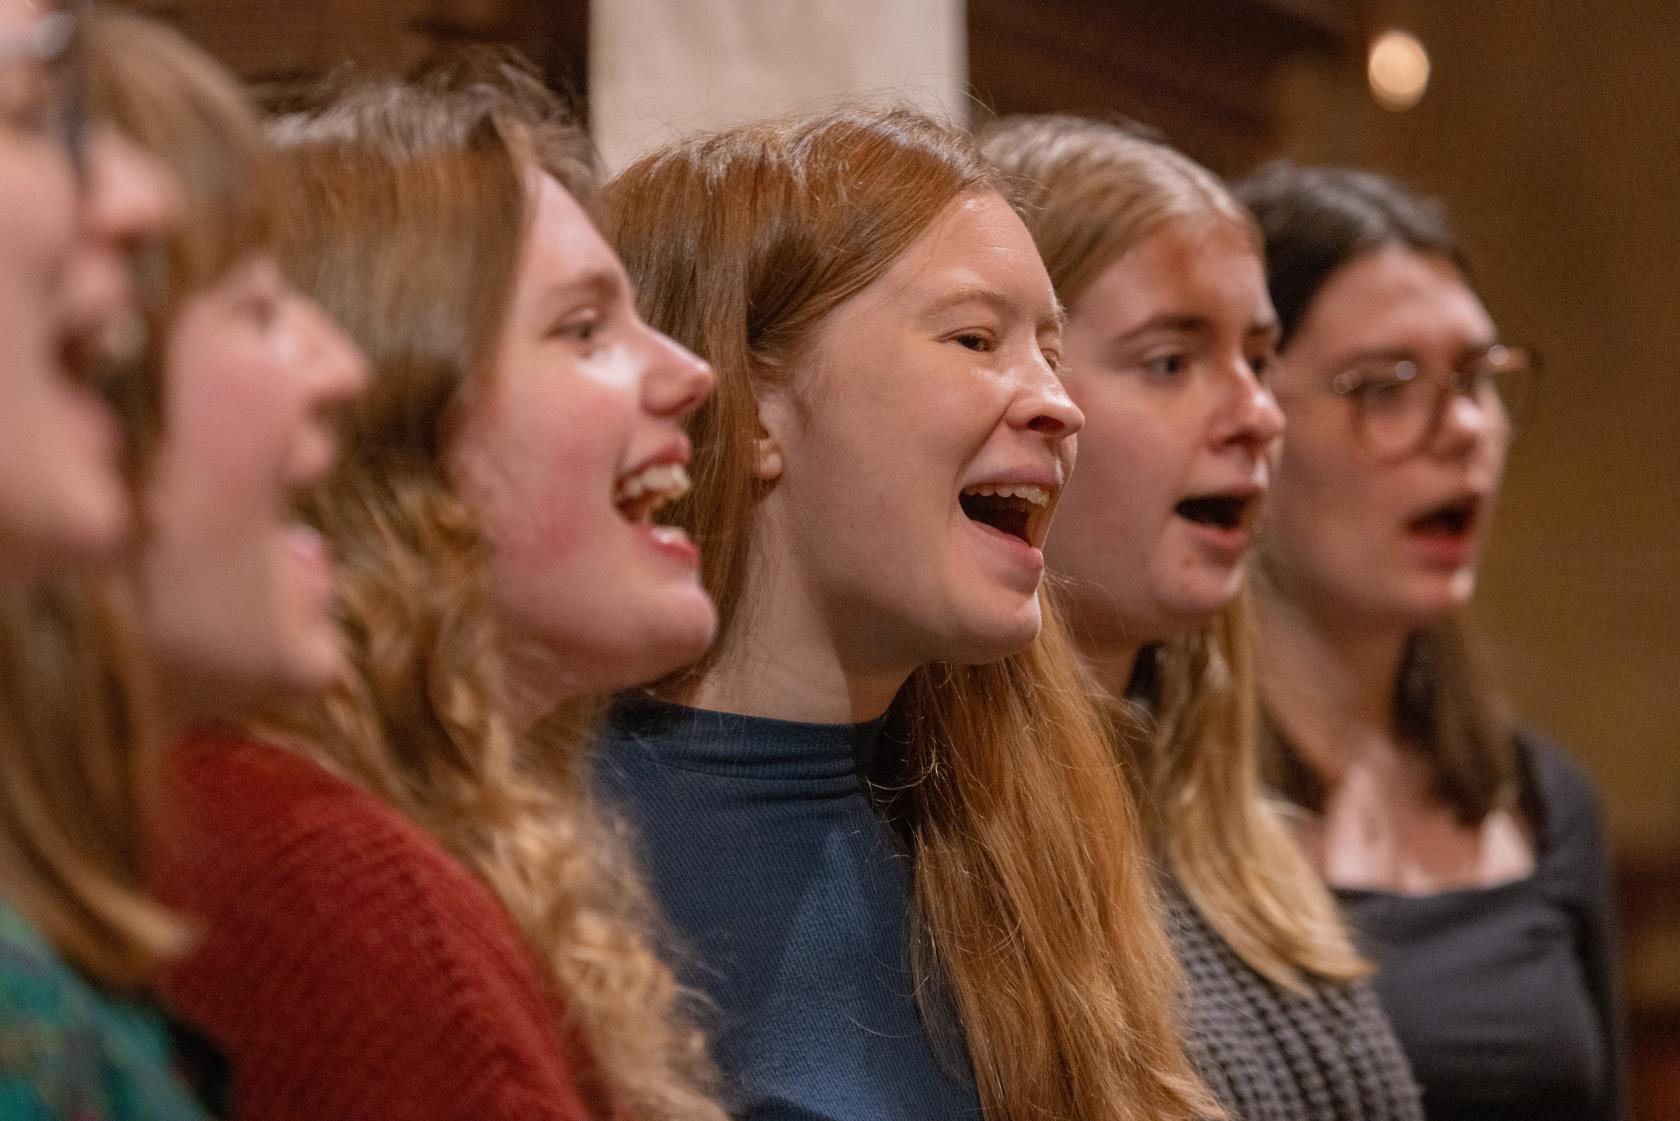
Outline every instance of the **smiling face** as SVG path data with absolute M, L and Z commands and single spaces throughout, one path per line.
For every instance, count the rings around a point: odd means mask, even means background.
M 639 319 L 624 269 L 577 202 L 551 176 L 534 176 L 532 220 L 486 393 L 469 415 L 455 451 L 459 485 L 492 542 L 495 592 L 515 659 L 545 679 L 530 683 L 552 698 L 629 686 L 664 675 L 701 655 L 716 629 L 716 612 L 699 582 L 697 550 L 679 529 L 652 524 L 654 508 L 686 491 L 689 446 L 681 424 L 711 391 L 710 367 Z
M 1445 259 L 1392 245 L 1356 258 L 1333 274 L 1311 303 L 1284 355 L 1275 384 L 1290 426 L 1267 519 L 1264 547 L 1268 573 L 1281 593 L 1314 611 L 1352 620 L 1415 629 L 1463 608 L 1471 598 L 1482 536 L 1502 475 L 1510 429 L 1504 413 L 1455 393 L 1439 429 L 1425 446 L 1401 459 L 1378 459 L 1355 439 L 1354 401 L 1325 391 L 1333 377 L 1369 356 L 1409 357 L 1428 378 L 1441 379 L 1482 355 L 1498 338 L 1489 316 L 1456 267 Z
M 1047 275 L 1024 225 L 1000 195 L 985 193 L 958 197 L 875 281 L 826 316 L 788 388 L 762 397 L 759 475 L 770 485 L 760 520 L 758 570 L 771 575 L 780 599 L 768 609 L 821 630 L 851 665 L 903 673 L 929 661 L 980 662 L 1004 657 L 1031 642 L 1041 625 L 1037 598 L 1050 515 L 1072 462 L 1073 436 L 1083 421 L 1054 373 L 1060 342 L 1057 307 Z
M 327 552 L 317 533 L 297 521 L 290 509 L 294 494 L 326 473 L 335 454 L 325 414 L 361 389 L 366 373 L 360 354 L 313 304 L 287 289 L 271 256 L 254 252 L 237 262 L 219 281 L 186 299 L 170 326 L 166 342 L 165 434 L 145 495 L 148 535 L 140 556 L 140 581 L 147 643 L 165 678 L 166 694 L 185 719 L 226 716 L 253 702 L 327 686 L 341 669 L 340 640 L 332 611 L 333 577 Z
M 1157 642 L 1202 623 L 1231 602 L 1240 587 L 1251 524 L 1268 483 L 1268 461 L 1282 429 L 1282 416 L 1265 383 L 1278 333 L 1260 259 L 1250 232 L 1225 218 L 1171 219 L 1103 269 L 1072 306 L 1064 344 L 1068 390 L 1086 416 L 1077 471 L 1070 482 L 1049 552 L 1051 565 L 1064 577 L 1081 633 L 1096 645 L 1132 647 Z
M 85 182 L 77 188 L 58 123 L 60 94 L 50 64 L 11 58 L 0 63 L 0 193 L 7 201 L 0 217 L 0 446 L 7 450 L 0 474 L 0 569 L 28 573 L 111 550 L 120 543 L 129 523 L 129 499 L 120 471 L 121 436 L 115 415 L 84 380 L 103 336 L 133 322 L 135 313 L 127 253 L 138 239 L 161 233 L 170 220 L 174 194 L 162 169 L 108 131 L 96 129 L 87 142 Z M 0 41 L 18 45 L 43 27 L 39 4 L 0 0 Z

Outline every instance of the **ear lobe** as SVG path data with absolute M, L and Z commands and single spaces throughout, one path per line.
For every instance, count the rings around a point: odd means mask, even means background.
M 773 433 L 779 429 L 786 410 L 778 399 L 760 401 L 757 409 L 758 433 L 754 442 L 754 474 L 762 482 L 773 482 L 782 475 L 784 468 L 784 457 L 781 440 Z
M 783 470 L 783 458 L 780 443 L 761 426 L 754 444 L 755 459 L 754 464 L 754 474 L 761 482 L 770 482 L 779 478 Z

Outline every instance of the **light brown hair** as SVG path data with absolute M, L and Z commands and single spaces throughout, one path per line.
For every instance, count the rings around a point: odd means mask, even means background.
M 923 1013 L 936 1043 L 947 1036 L 954 1007 L 989 1118 L 1170 1119 L 1220 1113 L 1184 1060 L 1177 1028 L 1178 971 L 1167 946 L 1134 811 L 1074 654 L 1047 602 L 1042 635 L 1020 654 L 984 666 L 928 665 L 915 671 L 890 708 L 885 750 L 871 779 L 911 841 L 914 858 L 913 955 Z M 604 226 L 626 261 L 648 321 L 712 362 L 718 388 L 693 420 L 695 489 L 673 514 L 702 546 L 704 583 L 721 609 L 720 645 L 676 690 L 688 691 L 748 628 L 753 523 L 759 492 L 751 465 L 759 394 L 798 379 L 819 324 L 837 305 L 875 280 L 952 203 L 966 194 L 1006 191 L 965 135 L 913 112 L 858 109 L 739 128 L 673 145 L 633 165 L 610 184 L 604 198 Z
M 145 893 L 144 879 L 156 741 L 139 669 L 141 662 L 115 573 L 60 576 L 35 587 L 0 588 L 0 798 L 0 874 L 7 896 L 77 969 L 113 988 L 137 988 L 186 943 L 186 927 Z M 130 450 L 130 472 L 137 485 L 163 431 L 163 338 L 182 301 L 219 278 L 240 256 L 266 243 L 272 228 L 274 200 L 267 186 L 268 154 L 256 116 L 232 79 L 208 56 L 165 25 L 105 8 L 85 15 L 85 65 L 92 113 L 122 131 L 167 167 L 181 195 L 180 218 L 166 238 L 147 249 L 139 302 L 148 328 L 145 348 L 133 364 L 105 371 L 100 383 L 119 410 Z
M 1391 245 L 1449 261 L 1472 289 L 1474 281 L 1469 264 L 1442 208 L 1386 177 L 1359 170 L 1275 162 L 1235 186 L 1240 197 L 1253 209 L 1264 236 L 1268 263 L 1268 282 L 1280 319 L 1285 346 L 1300 327 L 1318 293 L 1346 264 Z M 1421 752 L 1431 768 L 1434 792 L 1466 827 L 1479 824 L 1489 813 L 1520 798 L 1514 723 L 1507 700 L 1498 692 L 1467 617 L 1459 615 L 1408 635 L 1393 693 L 1393 730 L 1401 742 Z M 1268 774 L 1276 788 L 1295 803 L 1315 813 L 1322 812 L 1326 793 L 1324 781 L 1300 756 L 1277 721 L 1267 712 L 1264 719 Z M 1265 550 L 1257 573 L 1265 575 Z
M 307 502 L 338 560 L 350 674 L 325 703 L 293 716 L 293 745 L 349 775 L 425 828 L 493 890 L 514 917 L 566 1004 L 562 1031 L 581 1033 L 594 1062 L 584 1088 L 605 1112 L 651 1121 L 724 1118 L 706 1093 L 707 1069 L 699 1035 L 685 1020 L 680 990 L 645 935 L 650 910 L 618 837 L 592 808 L 582 730 L 556 715 L 531 742 L 518 743 L 503 718 L 506 685 L 482 528 L 451 480 L 452 451 L 464 417 L 483 394 L 531 219 L 529 174 L 540 171 L 586 199 L 592 187 L 588 144 L 532 76 L 511 61 L 484 60 L 432 74 L 416 86 L 384 82 L 348 92 L 322 108 L 278 124 L 289 210 L 281 256 L 290 279 L 324 306 L 366 351 L 373 371 L 367 393 L 341 416 L 341 462 Z
M 1255 681 L 1246 593 L 1205 627 L 1143 650 L 1126 694 L 1136 705 L 1131 712 L 1116 711 L 1113 728 L 1152 840 L 1181 888 L 1214 929 L 1246 963 L 1275 984 L 1299 990 L 1303 974 L 1348 981 L 1369 972 L 1352 947 L 1332 900 L 1261 785 Z M 1133 247 L 1172 222 L 1229 223 L 1243 231 L 1260 254 L 1260 234 L 1250 214 L 1212 173 L 1153 137 L 1127 126 L 1068 116 L 1005 117 L 981 134 L 983 151 L 1019 184 L 1027 221 L 1061 300 L 1072 310 L 1095 278 Z

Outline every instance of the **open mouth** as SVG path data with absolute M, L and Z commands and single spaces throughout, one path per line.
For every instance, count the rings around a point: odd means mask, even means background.
M 1462 499 L 1436 507 L 1409 521 L 1406 526 L 1409 532 L 1437 536 L 1460 537 L 1468 535 L 1475 527 L 1479 512 L 1480 501 L 1471 497 Z
M 644 467 L 621 478 L 615 486 L 614 504 L 624 519 L 634 525 L 650 525 L 654 516 L 662 507 L 683 497 L 690 489 L 690 481 L 684 465 L 676 463 L 667 463 Z
M 1249 512 L 1254 505 L 1254 496 L 1238 494 L 1217 494 L 1188 498 L 1176 504 L 1174 508 L 1175 514 L 1191 522 L 1224 530 L 1234 530 L 1246 526 Z
M 1029 484 L 996 485 L 984 484 L 963 489 L 959 496 L 959 503 L 964 514 L 972 520 L 1036 548 L 1043 514 L 1049 510 L 1051 494 L 1046 488 Z

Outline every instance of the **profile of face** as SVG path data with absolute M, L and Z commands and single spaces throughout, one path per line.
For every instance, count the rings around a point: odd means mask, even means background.
M 327 687 L 343 669 L 331 561 L 321 537 L 294 512 L 295 496 L 324 475 L 335 459 L 330 411 L 361 391 L 367 374 L 361 354 L 316 305 L 288 288 L 271 253 L 254 251 L 236 262 L 220 279 L 186 299 L 168 327 L 165 343 L 165 434 L 144 493 L 147 534 L 138 560 L 144 636 L 166 683 L 167 697 L 191 719 L 226 715 L 252 703 Z
M 0 0 L 0 197 L 7 199 L 0 216 L 0 416 L 0 570 L 24 575 L 108 553 L 123 541 L 131 520 L 130 501 L 120 469 L 122 438 L 116 415 L 90 385 L 88 375 L 104 349 L 138 323 L 128 261 L 137 242 L 165 231 L 175 207 L 174 187 L 162 168 L 109 130 L 95 128 L 80 140 L 81 181 L 73 168 L 70 78 L 61 59 L 67 16 L 25 0 Z
M 1232 601 L 1242 584 L 1243 562 L 1284 422 L 1268 386 L 1278 331 L 1258 250 L 1250 231 L 1227 217 L 1200 216 L 1169 219 L 1103 268 L 1070 309 L 1064 344 L 1065 382 L 1087 421 L 1080 438 L 1079 468 L 1069 484 L 1049 551 L 1050 566 L 1064 579 L 1078 629 L 1091 642 L 1129 647 L 1157 642 L 1202 624 Z
M 1378 455 L 1360 435 L 1359 409 L 1377 406 L 1330 390 L 1337 375 L 1371 361 L 1409 360 L 1429 384 L 1444 389 L 1454 372 L 1475 366 L 1497 341 L 1494 324 L 1456 266 L 1444 258 L 1393 245 L 1362 255 L 1339 268 L 1315 296 L 1284 353 L 1275 384 L 1290 425 L 1263 536 L 1268 575 L 1287 597 L 1314 612 L 1332 612 L 1348 621 L 1418 628 L 1463 608 L 1472 594 L 1481 541 L 1501 480 L 1510 433 L 1509 418 L 1491 393 L 1480 398 L 1453 391 L 1434 431 L 1403 454 Z
M 551 176 L 533 175 L 531 221 L 486 391 L 469 412 L 455 447 L 456 482 L 490 539 L 496 600 L 514 656 L 544 675 L 544 687 L 559 696 L 627 687 L 658 678 L 696 659 L 708 647 L 716 627 L 716 612 L 699 579 L 697 549 L 681 530 L 652 521 L 658 507 L 686 492 L 690 447 L 682 424 L 712 391 L 711 367 L 640 320 L 624 268 L 576 200 Z
M 756 571 L 785 588 L 784 600 L 854 665 L 903 672 L 927 662 L 978 663 L 1005 657 L 1033 641 L 1041 625 L 1038 600 L 1045 536 L 1074 458 L 1074 436 L 1084 420 L 1058 380 L 1061 318 L 1048 276 L 1025 225 L 1001 196 L 988 192 L 959 195 L 880 276 L 825 317 L 786 388 L 761 394 L 758 472 L 768 487 L 758 528 Z

